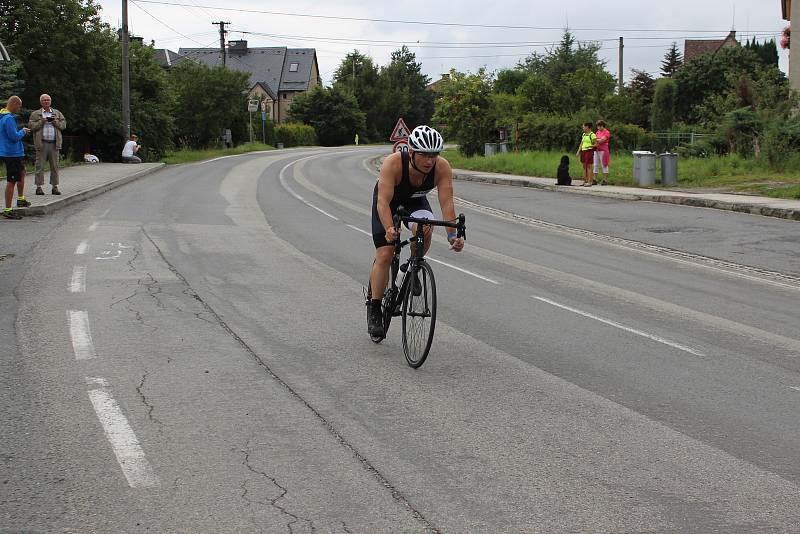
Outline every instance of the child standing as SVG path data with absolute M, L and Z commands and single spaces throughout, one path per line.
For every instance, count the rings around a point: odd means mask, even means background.
M 593 168 L 596 136 L 592 131 L 592 122 L 586 122 L 582 124 L 583 134 L 576 155 L 580 160 L 583 166 L 584 174 L 584 183 L 581 185 L 588 187 L 593 185 Z

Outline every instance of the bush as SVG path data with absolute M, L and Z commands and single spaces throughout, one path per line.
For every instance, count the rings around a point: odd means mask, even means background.
M 766 159 L 769 165 L 776 170 L 783 170 L 787 168 L 787 164 L 792 160 L 793 168 L 797 158 L 791 157 L 796 155 L 800 149 L 800 120 L 794 119 L 769 121 L 764 133 L 761 145 L 762 153 L 762 157 Z
M 276 143 L 283 143 L 283 147 L 312 146 L 317 144 L 315 129 L 312 126 L 299 123 L 286 123 L 275 126 L 275 139 Z
M 575 152 L 581 137 L 581 120 L 575 118 L 555 116 L 547 116 L 530 114 L 524 117 L 519 126 L 519 148 L 523 150 L 544 151 L 565 151 L 569 153 Z M 653 135 L 636 125 L 620 123 L 609 123 L 608 128 L 611 132 L 612 136 L 610 144 L 612 151 L 626 151 L 652 148 L 654 141 Z

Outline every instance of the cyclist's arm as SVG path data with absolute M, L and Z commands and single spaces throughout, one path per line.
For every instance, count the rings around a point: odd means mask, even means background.
M 454 203 L 453 181 L 452 170 L 449 163 L 446 159 L 440 157 L 436 169 L 436 182 L 439 202 L 442 212 L 443 219 L 449 221 L 454 221 L 456 218 Z M 458 238 L 450 238 L 448 234 L 448 240 L 454 250 L 459 251 L 463 248 L 464 243 L 462 239 Z M 451 228 L 443 227 L 449 235 L 454 231 Z
M 384 229 L 388 232 L 390 228 L 394 229 L 390 204 L 393 197 L 398 174 L 401 173 L 401 163 L 400 158 L 390 154 L 384 161 L 379 174 L 378 185 L 377 200 L 376 204 L 379 218 Z

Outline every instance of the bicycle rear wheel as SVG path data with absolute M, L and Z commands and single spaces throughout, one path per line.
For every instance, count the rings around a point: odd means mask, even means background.
M 427 357 L 432 343 L 435 327 L 437 298 L 435 281 L 432 269 L 428 264 L 423 262 L 418 266 L 409 268 L 408 281 L 403 299 L 402 318 L 403 331 L 402 338 L 404 351 L 408 365 L 414 368 L 420 367 Z M 419 282 L 415 292 L 415 276 Z

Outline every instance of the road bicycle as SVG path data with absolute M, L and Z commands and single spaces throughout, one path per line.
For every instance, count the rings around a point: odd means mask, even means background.
M 465 216 L 460 213 L 455 221 L 421 219 L 407 216 L 404 208 L 400 206 L 393 218 L 394 227 L 399 230 L 402 223 L 408 224 L 417 223 L 416 232 L 407 240 L 396 239 L 388 286 L 384 293 L 381 306 L 384 330 L 382 336 L 370 336 L 373 342 L 378 343 L 385 339 L 393 317 L 402 316 L 402 342 L 407 364 L 413 368 L 421 367 L 427 357 L 433 340 L 436 319 L 437 301 L 436 285 L 432 268 L 424 256 L 424 225 L 433 226 L 441 226 L 456 229 L 457 237 L 465 240 Z M 408 245 L 413 245 L 408 259 L 401 265 L 400 260 L 401 250 Z M 370 284 L 365 294 L 367 307 L 369 306 L 372 293 Z M 398 287 L 397 281 L 400 271 L 404 274 Z

